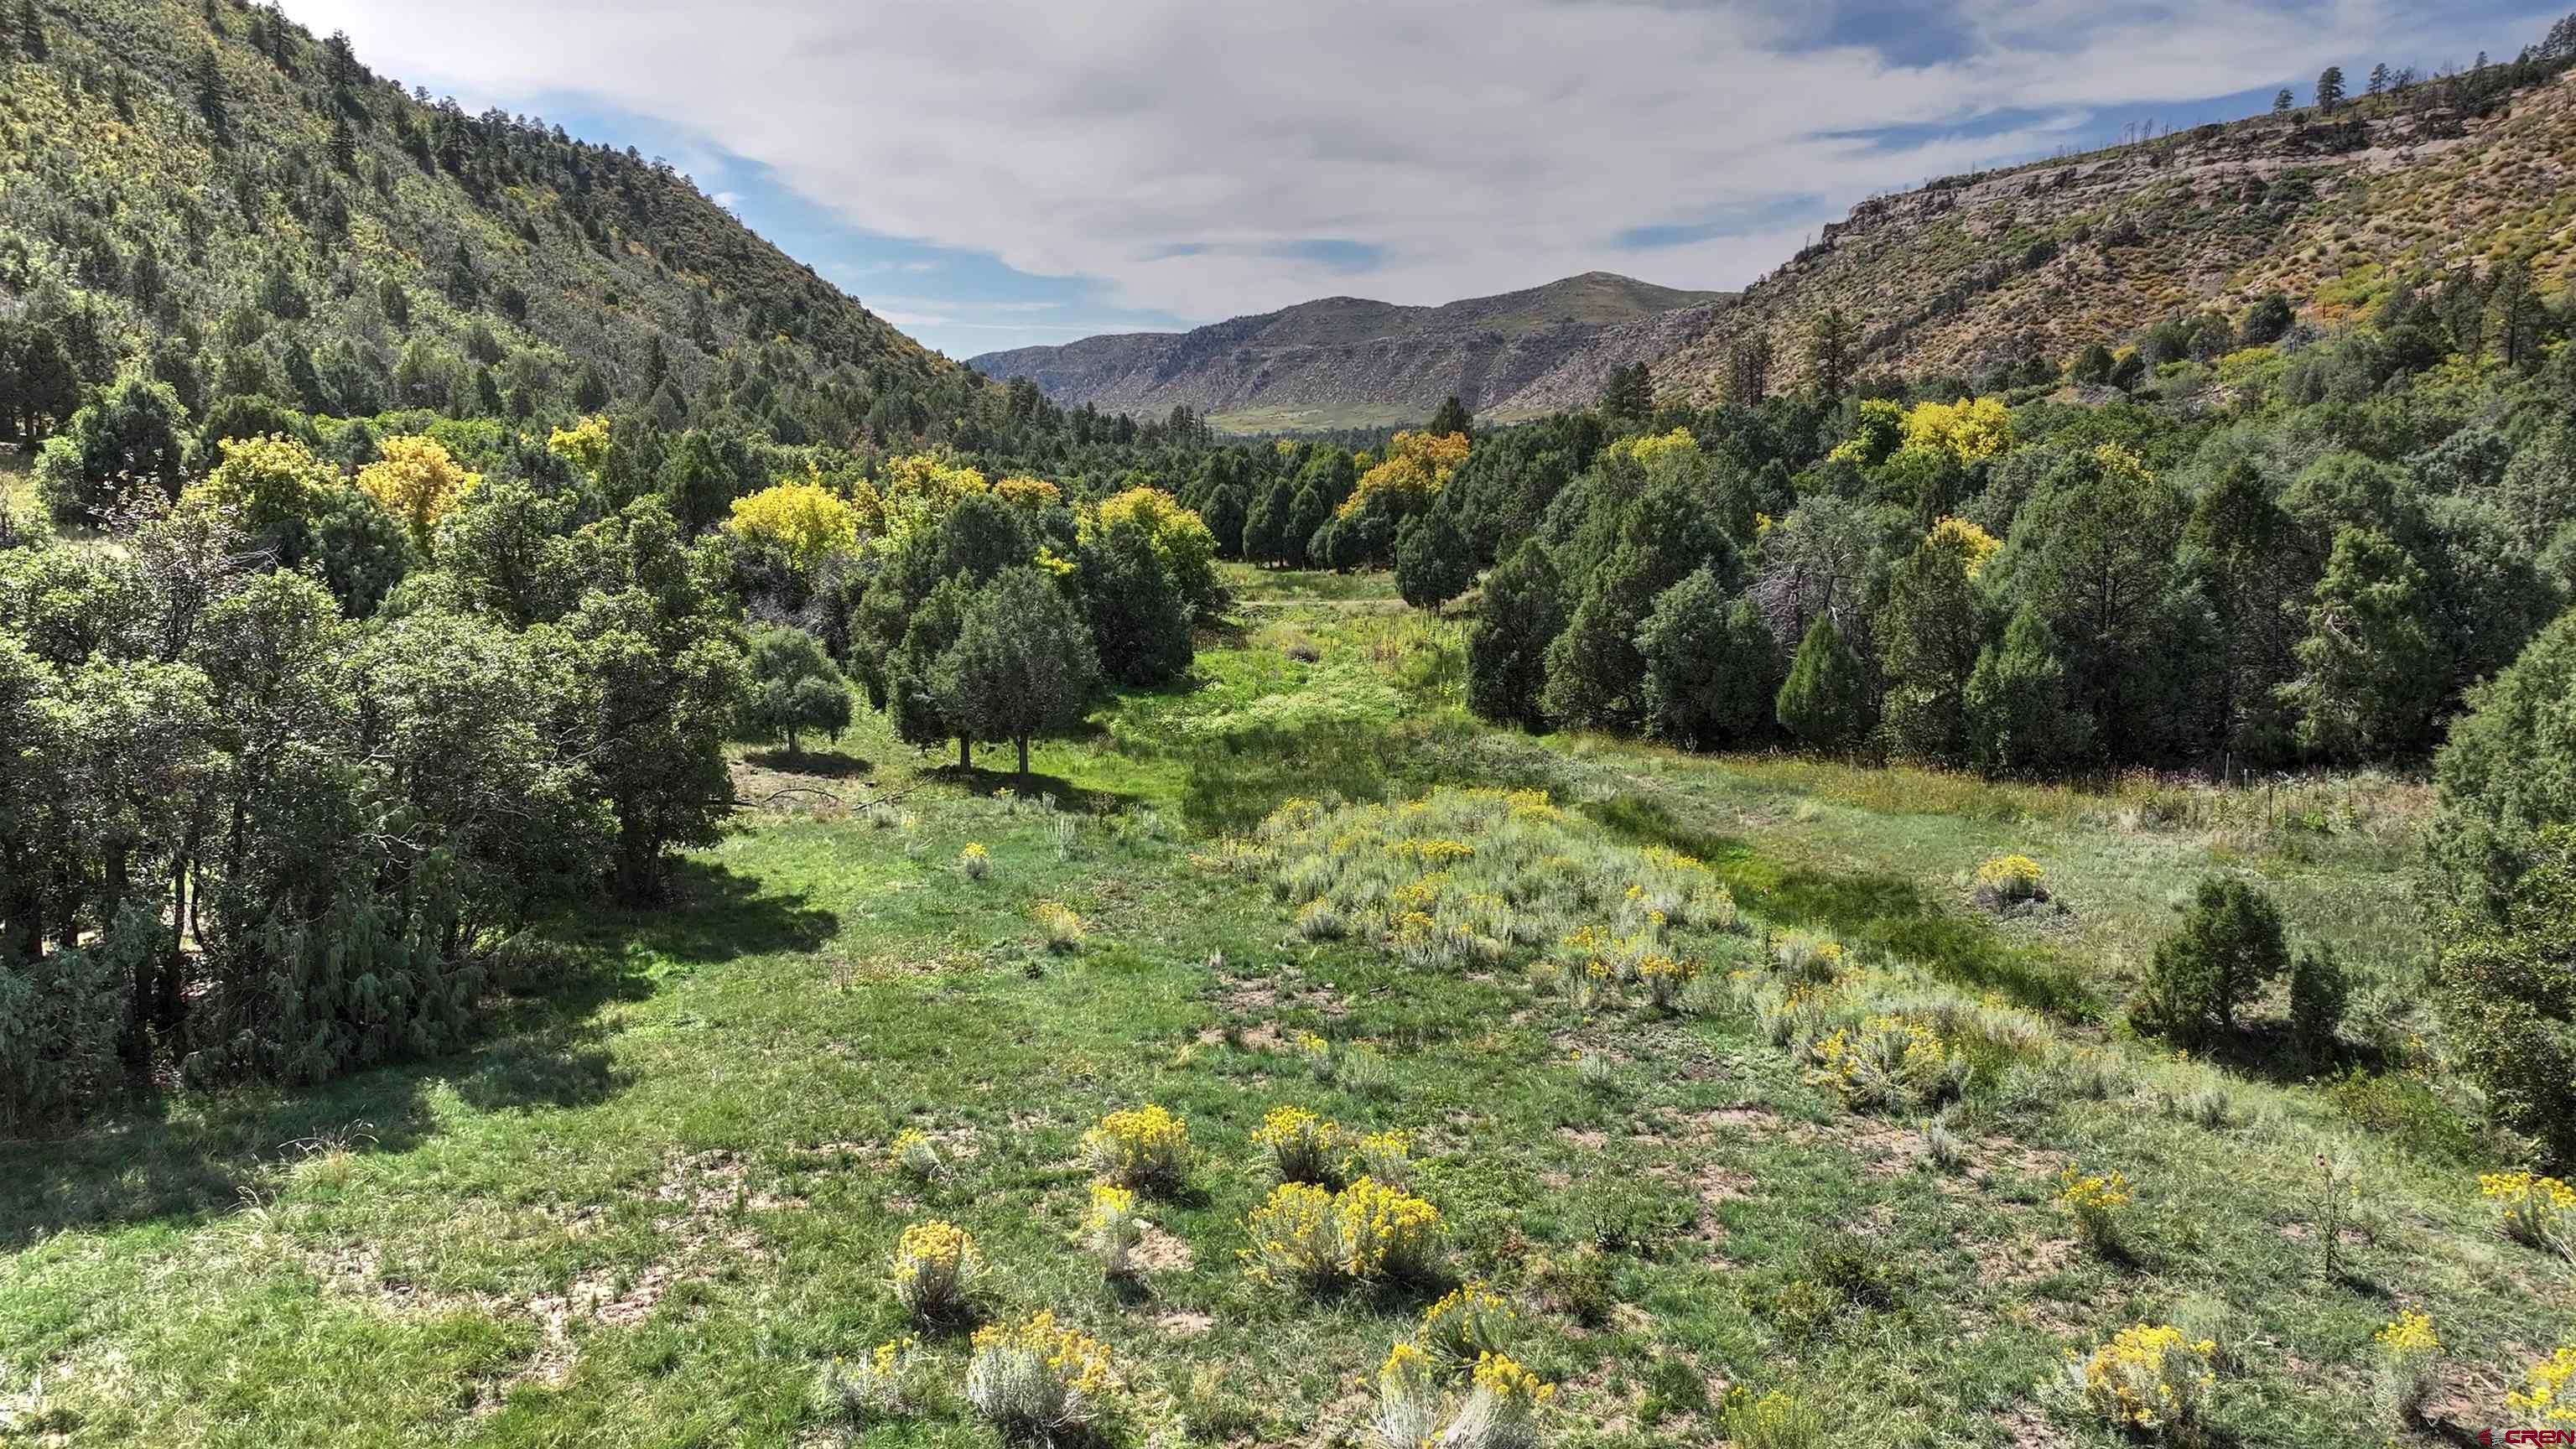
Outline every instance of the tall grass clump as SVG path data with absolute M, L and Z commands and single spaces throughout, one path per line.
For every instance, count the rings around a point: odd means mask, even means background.
M 1441 789 L 1409 803 L 1328 807 L 1309 799 L 1287 800 L 1245 838 L 1224 842 L 1202 862 L 1262 880 L 1292 911 L 1296 933 L 1308 940 L 1362 938 L 1424 972 L 1489 968 L 1546 951 L 1570 976 L 1637 990 L 1660 1008 L 1673 1007 L 1698 971 L 1696 945 L 1740 929 L 1735 901 L 1702 861 L 1662 847 L 1630 848 L 1554 805 L 1543 790 Z

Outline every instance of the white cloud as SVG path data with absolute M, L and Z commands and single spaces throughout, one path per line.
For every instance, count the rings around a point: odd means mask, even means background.
M 1791 48 L 1792 38 L 1821 35 L 1830 7 L 1541 0 L 1315 0 L 1261 6 L 1158 0 L 1071 6 L 1039 0 L 901 0 L 710 7 L 688 0 L 289 0 L 292 14 L 321 32 L 345 27 L 378 70 L 520 99 L 567 92 L 674 125 L 713 152 L 764 163 L 780 181 L 865 229 L 993 254 L 1023 272 L 1099 278 L 1103 305 L 1218 318 L 1336 292 L 1426 303 L 1523 286 L 1597 266 L 1686 287 L 1740 285 L 1864 193 L 2055 146 L 2074 112 L 2154 106 L 2267 86 L 2333 59 L 2429 48 L 2439 15 L 2390 0 L 2332 0 L 2271 12 L 2224 0 L 1971 0 L 1907 23 L 1946 27 L 1957 59 L 1908 67 L 1857 44 Z M 1611 245 L 1619 231 L 1725 215 L 1760 216 L 1742 231 L 1640 254 Z M 1960 139 L 1938 130 L 2004 105 L 2049 117 L 2005 134 Z M 1373 247 L 1375 264 L 1357 269 L 1279 248 L 1318 239 Z M 1836 135 L 1900 126 L 1931 138 L 1892 148 Z M 915 315 L 952 321 L 966 304 L 944 301 Z

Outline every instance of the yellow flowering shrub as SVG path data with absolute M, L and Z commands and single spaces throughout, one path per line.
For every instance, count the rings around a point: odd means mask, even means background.
M 1811 1082 L 1833 1089 L 1847 1105 L 1860 1110 L 1926 1109 L 1955 1094 L 1966 1084 L 1967 1061 L 1926 1021 L 1898 1015 L 1870 1015 L 1856 1027 L 1838 1026 L 1813 1044 Z
M 1377 1409 L 1373 1426 L 1379 1443 L 1391 1446 L 1446 1446 L 1450 1449 L 1533 1449 L 1538 1441 L 1535 1426 L 1537 1411 L 1552 1398 L 1555 1389 L 1519 1363 L 1500 1353 L 1483 1353 L 1473 1359 L 1464 1401 L 1453 1402 L 1441 1391 L 1439 1377 L 1429 1356 L 1417 1345 L 1399 1342 L 1390 1352 L 1377 1375 Z
M 1660 1009 L 1671 1010 L 1679 1000 L 1682 990 L 1698 974 L 1697 962 L 1676 959 L 1659 953 L 1649 953 L 1637 960 L 1635 978 L 1644 986 L 1652 1003 Z
M 1132 1190 L 1113 1184 L 1095 1183 L 1091 1190 L 1091 1208 L 1083 1227 L 1086 1245 L 1101 1259 L 1105 1274 L 1112 1278 L 1128 1277 L 1134 1270 L 1133 1255 L 1142 1238 L 1142 1224 L 1136 1213 L 1136 1195 Z
M 2115 1169 L 2101 1174 L 2087 1174 L 2070 1165 L 2060 1172 L 2060 1188 L 2054 1200 L 2060 1211 L 2066 1214 L 2084 1239 L 2101 1249 L 2115 1248 L 2121 1240 L 2126 1211 L 2133 1202 L 2133 1194 L 2127 1178 Z
M 2432 1388 L 2434 1362 L 2444 1350 L 2429 1315 L 2408 1309 L 2373 1336 L 2384 1360 L 2381 1393 L 2383 1410 L 2402 1421 L 2413 1418 Z
M 1282 1182 L 1327 1183 L 1335 1179 L 1341 1128 L 1310 1111 L 1292 1106 L 1283 1106 L 1271 1109 L 1252 1135 L 1254 1143 L 1269 1150 L 1276 1171 Z
M 914 1381 L 922 1361 L 917 1340 L 910 1336 L 881 1343 L 864 1358 L 850 1361 L 836 1354 L 823 1373 L 823 1397 L 859 1426 L 905 1415 L 915 1406 Z
M 2576 1258 L 2576 1190 L 2557 1178 L 2517 1172 L 2481 1174 L 2479 1181 L 2482 1197 L 2495 1203 L 2500 1211 L 2500 1224 L 2509 1237 L 2526 1245 Z
M 1087 935 L 1087 927 L 1077 913 L 1060 902 L 1050 900 L 1040 902 L 1031 908 L 1031 915 L 1051 951 L 1070 951 L 1082 945 Z
M 1347 1179 L 1367 1178 L 1401 1187 L 1411 1171 L 1411 1136 L 1406 1132 L 1389 1130 L 1362 1134 L 1348 1140 L 1351 1147 L 1342 1164 L 1342 1175 Z
M 2214 1341 L 2189 1341 L 2175 1326 L 2138 1324 L 2122 1331 L 2081 1363 L 2078 1375 L 2082 1396 L 2087 1405 L 2122 1428 L 2167 1434 L 2192 1428 L 2204 1419 L 2215 1384 Z
M 989 850 L 979 842 L 970 842 L 961 849 L 958 862 L 961 871 L 969 880 L 981 881 L 990 876 L 992 865 Z
M 2507 1408 L 2524 1413 L 2543 1423 L 2576 1423 L 2576 1341 L 2557 1347 L 2551 1356 L 2531 1366 L 2524 1389 L 2507 1392 Z
M 1107 1398 L 1120 1389 L 1112 1356 L 1105 1343 L 1058 1324 L 1051 1310 L 1042 1311 L 1018 1325 L 988 1325 L 973 1334 L 965 1393 L 970 1405 L 1009 1439 L 1050 1443 L 1093 1422 Z
M 1886 399 L 1864 399 L 1858 404 L 1856 426 L 1853 434 L 1828 453 L 1827 461 L 1848 463 L 1862 467 L 1875 467 L 1884 462 L 1903 443 L 1905 431 L 1905 412 L 1899 404 Z
M 916 1178 L 926 1181 L 941 1175 L 945 1167 L 934 1142 L 924 1131 L 908 1127 L 898 1134 L 892 1145 L 891 1154 L 898 1167 Z
M 1782 1390 L 1771 1390 L 1757 1396 L 1748 1388 L 1739 1385 L 1729 1391 L 1719 1414 L 1727 1441 L 1737 1449 L 1810 1449 L 1824 1441 L 1826 1431 L 1821 1415 L 1813 1406 Z
M 1978 897 L 1990 904 L 2009 904 L 2044 898 L 2042 866 L 2026 855 L 2015 853 L 1989 859 L 1978 867 L 1975 877 Z
M 1082 1138 L 1085 1154 L 1096 1172 L 1115 1184 L 1154 1191 L 1175 1190 L 1187 1176 L 1191 1154 L 1187 1123 L 1158 1104 L 1141 1108 L 1111 1112 Z
M 1510 1324 L 1517 1316 L 1506 1300 L 1479 1282 L 1471 1282 L 1448 1293 L 1423 1313 L 1418 1339 L 1428 1349 L 1466 1366 L 1503 1349 Z
M 480 485 L 482 476 L 462 469 L 439 442 L 424 435 L 387 437 L 380 446 L 381 460 L 360 470 L 356 483 L 406 528 L 416 546 L 427 552 L 438 521 L 467 494 Z
M 726 529 L 741 538 L 777 545 L 799 569 L 810 569 L 827 556 L 854 546 L 857 536 L 855 517 L 849 506 L 831 490 L 811 482 L 783 482 L 733 500 Z
M 1371 1178 L 1360 1178 L 1337 1193 L 1307 1183 L 1282 1183 L 1246 1221 L 1253 1245 L 1241 1254 L 1254 1275 L 1266 1281 L 1322 1284 L 1340 1280 L 1371 1281 L 1422 1277 L 1436 1258 L 1444 1228 L 1437 1208 Z
M 919 1320 L 930 1323 L 963 1317 L 983 1266 L 982 1256 L 970 1233 L 943 1220 L 932 1220 L 907 1226 L 898 1243 L 891 1277 L 897 1298 Z

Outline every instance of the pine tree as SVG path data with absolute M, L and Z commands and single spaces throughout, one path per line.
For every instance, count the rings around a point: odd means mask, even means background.
M 34 0 L 19 0 L 16 15 L 19 49 L 28 60 L 42 62 L 48 58 L 49 50 L 42 21 Z
M 1610 418 L 1643 421 L 1651 417 L 1654 405 L 1651 374 L 1646 364 L 1640 362 L 1614 370 L 1605 388 L 1600 404 L 1602 412 Z
M 1838 398 L 1847 390 L 1856 368 L 1859 341 L 1856 326 L 1840 306 L 1830 306 L 1817 316 L 1809 331 L 1806 348 L 1809 370 L 1819 392 L 1829 399 Z
M 2367 79 L 2365 91 L 2367 95 L 2376 96 L 2382 94 L 2388 90 L 2391 78 L 2390 68 L 2384 63 L 2375 64 Z
M 331 162 L 334 168 L 345 174 L 354 175 L 357 168 L 357 154 L 354 133 L 345 114 L 335 109 L 332 116 L 332 126 L 328 144 Z
M 1473 419 L 1457 395 L 1451 394 L 1434 413 L 1428 425 L 1428 431 L 1436 436 L 1472 434 Z
M 480 291 L 480 282 L 475 270 L 473 260 L 465 242 L 461 238 L 456 244 L 449 264 L 446 288 L 450 300 L 458 306 L 471 306 Z M 657 333 L 654 339 L 654 346 L 658 355 L 660 341 Z
M 1847 751 L 1868 734 L 1864 677 L 1861 661 L 1846 641 L 1829 612 L 1818 614 L 1803 638 L 1775 701 L 1775 717 L 1780 725 L 1807 747 L 1835 752 Z
M 2366 759 L 2412 750 L 2425 742 L 2440 695 L 2446 666 L 2429 627 L 2426 575 L 2404 549 L 2384 535 L 2347 526 L 2337 531 L 2333 552 L 2309 610 L 2309 632 L 2295 650 L 2304 673 L 2285 693 L 2299 711 L 2298 738 L 2307 748 L 2345 759 Z
M 2272 107 L 2273 113 L 2277 115 L 2290 113 L 2295 107 L 2295 99 L 2293 91 L 2287 86 L 2276 92 Z
M 195 99 L 198 110 L 219 143 L 229 141 L 230 133 L 224 86 L 218 55 L 210 45 L 200 55 L 195 78 Z
M 2343 73 L 2339 66 L 2329 66 L 2320 74 L 2315 87 L 2315 104 L 2321 113 L 2330 113 L 2340 105 L 2345 95 L 2345 83 Z

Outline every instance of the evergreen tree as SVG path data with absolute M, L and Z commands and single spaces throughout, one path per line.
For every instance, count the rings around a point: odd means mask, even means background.
M 2377 96 L 2388 90 L 2391 78 L 2390 68 L 2384 63 L 2375 64 L 2366 81 L 2366 95 Z
M 1714 574 L 1704 566 L 1659 596 L 1636 641 L 1644 663 L 1644 723 L 1649 733 L 1691 749 L 1741 747 L 1767 734 L 1779 675 L 1771 636 L 1750 599 L 1738 599 L 1730 606 Z
M 2212 1030 L 2233 1030 L 2237 1010 L 2288 971 L 2290 960 L 2278 908 L 2259 889 L 2241 880 L 2213 876 L 2202 881 L 2181 928 L 2159 943 L 2131 1011 L 2143 1025 L 2190 1041 Z
M 1848 314 L 1838 305 L 1828 307 L 1818 314 L 1809 329 L 1806 341 L 1806 355 L 1810 376 L 1818 392 L 1828 400 L 1840 398 L 1848 388 L 1858 364 L 1859 337 L 1857 328 Z
M 2026 608 L 2015 613 L 2000 645 L 1982 649 L 1966 688 L 1964 701 L 1971 752 L 1976 768 L 1991 776 L 2062 769 L 2081 758 L 2089 736 L 2089 721 L 2068 707 L 2065 697 L 2064 669 L 2045 623 Z
M 1004 569 L 966 602 L 955 641 L 936 662 L 931 680 L 944 712 L 960 726 L 960 735 L 1014 743 L 1020 775 L 1029 774 L 1028 747 L 1033 736 L 1065 729 L 1078 722 L 1098 680 L 1097 663 L 1086 627 L 1052 579 L 1031 565 Z
M 1546 679 L 1545 660 L 1549 647 L 1564 628 L 1567 616 L 1560 581 L 1549 549 L 1538 538 L 1526 540 L 1487 577 L 1477 621 L 1469 632 L 1467 647 L 1469 706 L 1481 718 L 1536 729 L 1545 721 L 1540 702 Z
M 29 61 L 42 62 L 49 57 L 49 49 L 42 20 L 34 0 L 19 0 L 16 12 L 17 39 L 20 51 Z
M 1436 436 L 1472 434 L 1473 419 L 1457 395 L 1451 394 L 1437 409 L 1430 420 L 1427 431 Z
M 446 281 L 446 291 L 451 302 L 460 307 L 471 306 L 479 294 L 481 285 L 470 253 L 465 242 L 461 238 L 455 245 L 449 263 Z M 660 341 L 657 333 L 653 342 L 658 357 Z
M 1965 758 L 1968 737 L 1964 693 L 1983 643 L 1983 628 L 1968 571 L 1971 562 L 1958 533 L 1931 532 L 1894 571 L 1875 625 L 1886 688 L 1884 720 L 1896 752 L 1909 758 L 1953 764 Z
M 2338 530 L 2332 555 L 2309 610 L 2309 632 L 2295 649 L 2304 673 L 2286 692 L 2298 711 L 2298 736 L 2303 746 L 2342 759 L 2377 758 L 2417 748 L 2429 733 L 2444 671 L 2426 616 L 2427 581 L 2420 567 L 2400 546 L 2383 534 L 2348 526 Z
M 1609 418 L 1640 423 L 1652 416 L 1654 405 L 1651 374 L 1647 364 L 1640 362 L 1614 370 L 1605 386 L 1600 405 L 1602 413 Z
M 1151 536 L 1134 520 L 1124 518 L 1084 543 L 1081 560 L 1082 590 L 1102 672 L 1121 683 L 1144 687 L 1161 686 L 1186 673 L 1192 660 L 1192 605 L 1153 547 Z
M 1292 538 L 1293 498 L 1291 479 L 1275 479 L 1250 507 L 1242 526 L 1241 551 L 1244 558 L 1252 563 L 1302 567 L 1305 550 L 1303 538 Z
M 354 175 L 357 167 L 356 140 L 346 114 L 334 109 L 328 145 L 328 151 L 333 167 L 344 174 Z
M 2275 115 L 2290 113 L 2295 107 L 2295 98 L 2291 89 L 2286 86 L 2277 91 L 2273 101 L 2272 110 Z
M 201 53 L 195 71 L 195 103 L 200 114 L 219 144 L 229 141 L 230 131 L 224 84 L 218 54 L 210 45 Z
M 1400 595 L 1408 605 L 1433 612 L 1466 591 L 1475 578 L 1467 543 L 1444 509 L 1409 519 L 1398 533 L 1396 579 Z
M 2315 104 L 2321 113 L 2332 113 L 2344 100 L 2344 76 L 2339 66 L 2329 66 L 2320 74 L 2315 87 Z
M 747 733 L 782 740 L 789 755 L 799 754 L 801 736 L 820 732 L 836 738 L 851 723 L 852 711 L 848 682 L 813 635 L 799 628 L 756 626 L 750 631 L 746 689 L 742 704 L 742 722 Z
M 1865 678 L 1861 660 L 1845 640 L 1830 612 L 1820 612 L 1810 625 L 1793 658 L 1789 672 L 1775 700 L 1775 717 L 1781 726 L 1807 747 L 1838 753 L 1848 751 L 1869 733 Z

